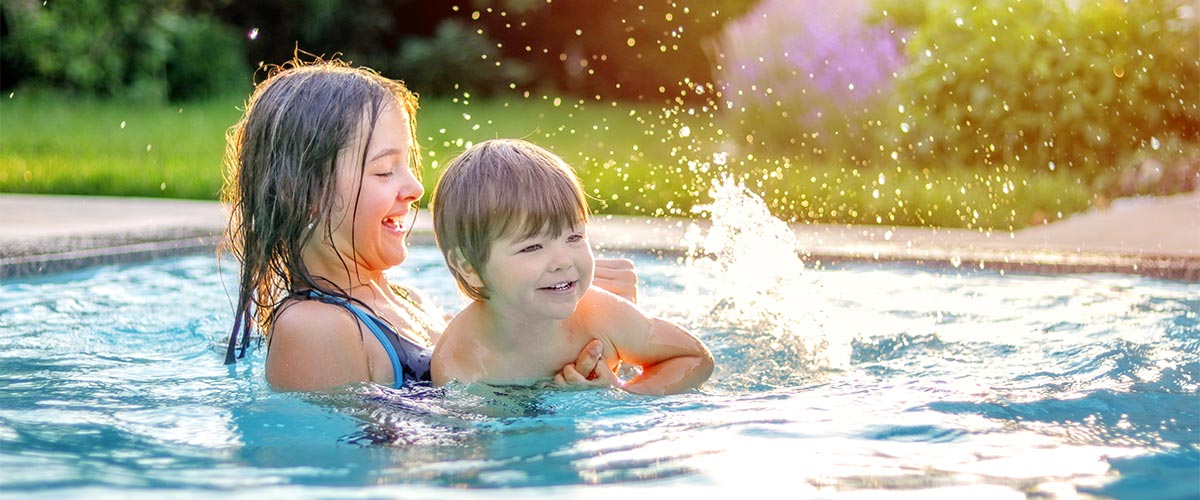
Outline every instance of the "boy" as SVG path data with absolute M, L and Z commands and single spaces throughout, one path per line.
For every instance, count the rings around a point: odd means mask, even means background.
M 452 381 L 526 384 L 553 378 L 558 385 L 613 386 L 638 394 L 670 394 L 697 388 L 710 376 L 714 365 L 712 356 L 702 343 L 683 329 L 660 319 L 648 317 L 629 301 L 593 286 L 594 258 L 586 235 L 587 207 L 582 188 L 573 171 L 559 157 L 527 141 L 502 139 L 483 142 L 470 148 L 452 162 L 440 178 L 431 201 L 437 243 L 461 290 L 475 300 L 452 320 L 436 346 L 431 362 L 433 384 L 442 385 Z M 613 372 L 621 362 L 643 367 L 640 375 L 624 383 Z M 575 362 L 577 356 L 597 361 L 592 372 L 583 374 L 575 367 L 591 365 Z

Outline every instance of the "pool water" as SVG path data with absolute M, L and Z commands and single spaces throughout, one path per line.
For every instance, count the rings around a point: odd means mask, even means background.
M 1200 285 L 1117 275 L 1039 276 L 863 264 L 815 269 L 775 261 L 776 273 L 738 273 L 725 263 L 636 255 L 643 307 L 690 328 L 713 349 L 718 370 L 699 391 L 666 397 L 646 397 L 611 391 L 547 392 L 501 387 L 396 390 L 366 385 L 333 395 L 273 394 L 263 381 L 264 348 L 231 368 L 222 365 L 224 339 L 232 320 L 228 293 L 235 278 L 233 263 L 202 255 L 0 282 L 0 496 L 26 498 L 457 498 L 500 497 L 636 498 L 678 493 L 769 494 L 791 498 L 1014 498 L 1035 497 L 1196 498 L 1200 491 Z M 392 278 L 422 288 L 448 311 L 464 305 L 434 248 L 418 247 Z

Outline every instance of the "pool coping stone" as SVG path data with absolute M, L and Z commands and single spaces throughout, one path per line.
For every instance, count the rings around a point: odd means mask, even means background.
M 893 226 L 790 224 L 797 241 L 797 252 L 809 266 L 819 267 L 853 263 L 892 262 L 961 270 L 975 269 L 1044 274 L 1077 273 L 1120 273 L 1191 282 L 1200 281 L 1200 192 L 1172 196 L 1119 199 L 1106 209 L 1096 209 L 1052 223 L 1011 232 L 988 232 L 976 230 Z M 129 263 L 158 258 L 215 251 L 226 227 L 227 210 L 217 201 L 87 196 L 0 194 L 0 280 L 63 272 L 99 265 Z M 664 255 L 684 255 L 684 235 L 693 222 L 703 229 L 709 222 L 686 219 L 595 215 L 588 232 L 599 254 L 649 252 Z M 431 220 L 427 211 L 421 212 L 409 241 L 416 244 L 433 244 Z

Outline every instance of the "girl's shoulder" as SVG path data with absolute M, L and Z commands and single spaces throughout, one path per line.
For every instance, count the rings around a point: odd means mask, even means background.
M 309 300 L 294 298 L 287 298 L 279 305 L 268 335 L 272 342 L 281 337 L 312 337 L 316 340 L 329 341 L 342 335 L 329 335 L 329 333 L 358 332 L 358 323 L 353 314 L 344 307 L 316 300 Z
M 406 286 L 395 283 L 387 283 L 390 290 L 399 298 L 419 308 L 424 308 L 428 301 L 426 296 L 416 288 Z
M 267 337 L 268 349 L 266 372 L 268 381 L 274 386 L 285 389 L 320 390 L 351 382 L 370 380 L 370 374 L 360 328 L 356 318 L 342 307 L 314 300 L 300 300 L 288 299 L 281 303 Z

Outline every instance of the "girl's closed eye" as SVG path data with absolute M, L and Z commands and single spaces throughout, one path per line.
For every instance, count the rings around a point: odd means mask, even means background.
M 542 244 L 533 244 L 522 247 L 517 253 L 528 253 L 536 251 L 542 248 Z
M 382 168 L 380 168 L 376 171 L 374 175 L 381 178 L 390 178 L 396 176 L 399 170 L 404 167 L 398 166 L 384 167 L 381 165 Z
M 584 240 L 584 235 L 581 233 L 574 233 L 567 236 L 566 242 L 570 243 L 576 243 Z

